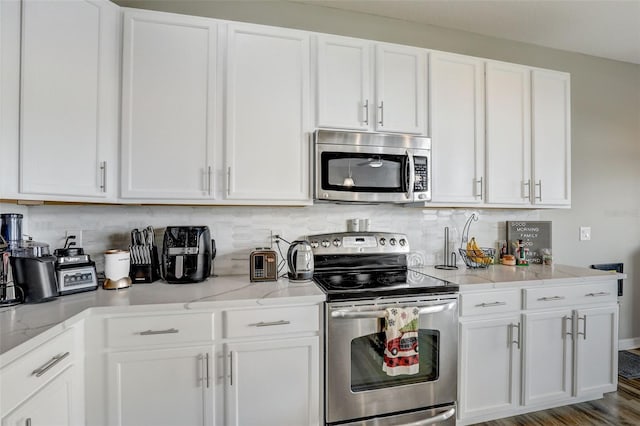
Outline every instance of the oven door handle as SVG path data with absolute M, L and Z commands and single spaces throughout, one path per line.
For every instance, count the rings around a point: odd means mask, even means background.
M 441 422 L 446 420 L 454 416 L 456 411 L 455 406 L 446 411 L 435 416 L 425 419 L 403 424 L 400 426 L 424 426 L 433 424 Z
M 334 318 L 357 319 L 363 319 L 386 318 L 386 310 L 368 311 L 335 310 L 331 312 L 331 317 Z M 454 308 L 457 302 L 448 302 L 448 303 L 432 305 L 419 308 L 419 315 L 424 315 L 438 313 Z

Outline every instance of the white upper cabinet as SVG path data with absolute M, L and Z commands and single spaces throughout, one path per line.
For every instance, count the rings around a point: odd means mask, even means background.
M 125 8 L 124 17 L 122 109 L 121 196 L 125 198 L 171 200 L 207 200 L 213 198 L 214 173 L 214 153 L 216 98 L 216 43 L 217 37 L 215 20 L 204 18 Z
M 317 85 L 317 126 L 322 127 L 360 130 L 369 130 L 369 112 L 374 109 L 371 82 L 371 43 L 365 40 L 319 35 L 317 39 L 318 80 Z
M 532 75 L 532 138 L 533 160 L 534 203 L 545 205 L 571 205 L 571 134 L 570 101 L 570 74 L 560 72 L 543 70 L 533 70 Z
M 430 100 L 429 104 L 433 161 L 432 167 L 433 179 L 433 202 L 472 203 L 483 203 L 484 167 L 484 61 L 471 57 L 440 52 L 431 52 L 429 58 Z
M 262 202 L 293 204 L 310 203 L 309 164 L 310 135 L 309 120 L 309 35 L 305 32 L 257 25 L 229 24 L 227 34 L 225 118 L 226 122 L 224 142 L 226 165 L 226 199 L 245 203 Z
M 399 133 L 425 134 L 426 124 L 426 89 L 427 85 L 426 62 L 426 51 L 422 49 L 390 44 L 374 43 L 364 40 L 333 36 L 319 35 L 317 39 L 317 127 Z
M 531 175 L 531 103 L 530 68 L 517 65 L 498 62 L 488 62 L 486 68 L 486 201 L 493 204 L 518 205 L 527 205 L 531 203 L 532 188 Z
M 386 44 L 377 44 L 376 49 L 376 109 L 375 130 L 382 132 L 390 132 L 424 134 L 426 118 L 426 85 L 427 81 L 426 68 L 426 51 L 411 47 Z
M 19 192 L 29 198 L 68 200 L 88 200 L 105 201 L 115 196 L 118 110 L 120 8 L 105 0 L 40 1 L 24 0 L 22 4 L 21 43 L 21 70 Z

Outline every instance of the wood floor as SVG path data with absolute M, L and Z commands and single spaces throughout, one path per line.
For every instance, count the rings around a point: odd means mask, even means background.
M 485 426 L 563 426 L 567 425 L 584 426 L 590 426 L 609 425 L 613 426 L 626 425 L 640 425 L 640 379 L 629 380 L 619 376 L 618 391 L 606 394 L 603 399 L 521 415 L 479 424 Z M 631 350 L 640 355 L 640 349 Z

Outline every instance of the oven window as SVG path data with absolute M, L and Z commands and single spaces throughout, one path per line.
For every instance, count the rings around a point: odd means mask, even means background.
M 440 334 L 438 330 L 420 329 L 418 335 L 419 369 L 418 374 L 391 376 L 387 375 L 382 369 L 384 353 L 385 333 L 381 332 L 359 337 L 351 341 L 351 391 L 360 392 L 384 388 L 428 382 L 437 380 L 439 376 L 439 352 Z
M 405 192 L 406 184 L 403 179 L 405 166 L 406 156 L 381 154 L 351 153 L 323 152 L 321 156 L 322 180 L 322 188 L 326 190 L 357 192 Z

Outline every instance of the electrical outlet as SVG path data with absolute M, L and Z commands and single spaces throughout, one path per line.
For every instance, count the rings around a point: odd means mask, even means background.
M 581 226 L 580 229 L 580 241 L 589 241 L 591 238 L 591 227 Z
M 282 238 L 282 231 L 280 230 L 274 229 L 270 231 L 271 241 L 272 245 L 278 241 Z
M 75 236 L 75 238 L 71 238 L 67 241 L 70 243 L 75 241 L 75 245 L 72 247 L 83 247 L 83 245 L 82 230 L 78 229 L 71 229 L 65 231 L 65 240 L 71 236 Z

